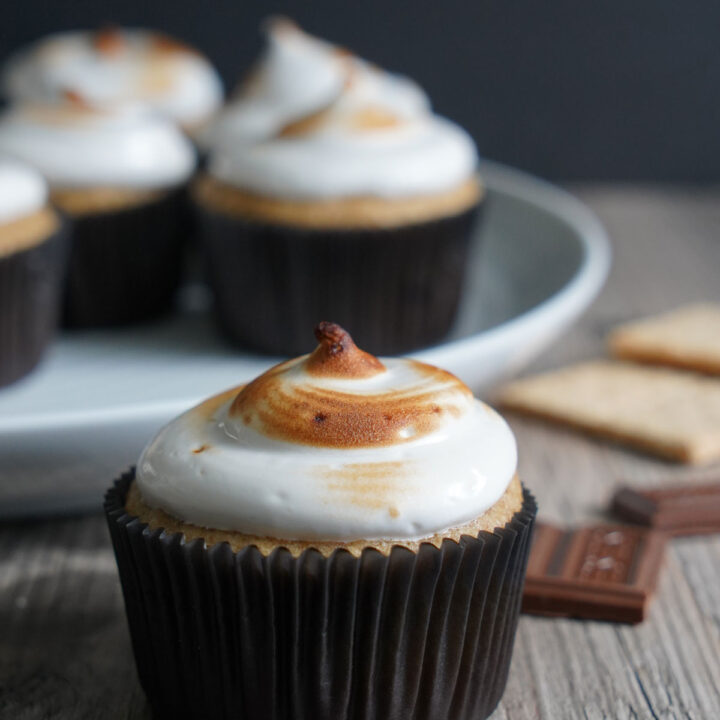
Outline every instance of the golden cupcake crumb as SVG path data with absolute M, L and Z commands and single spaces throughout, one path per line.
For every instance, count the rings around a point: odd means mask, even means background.
M 463 213 L 477 204 L 484 196 L 484 189 L 478 177 L 473 177 L 448 190 L 428 195 L 388 198 L 373 196 L 354 196 L 316 200 L 299 200 L 264 196 L 232 186 L 205 174 L 196 181 L 193 190 L 194 197 L 199 204 L 209 210 L 252 222 L 267 223 L 300 228 L 325 229 L 357 229 L 390 228 L 422 223 Z
M 516 474 L 500 499 L 484 513 L 467 523 L 421 540 L 400 540 L 394 541 L 372 540 L 360 540 L 346 543 L 290 540 L 264 537 L 233 531 L 214 530 L 182 522 L 159 509 L 153 508 L 145 504 L 135 481 L 131 485 L 125 505 L 127 513 L 148 524 L 151 529 L 163 529 L 169 534 L 182 533 L 187 543 L 202 538 L 207 548 L 226 541 L 235 553 L 249 546 L 255 546 L 266 557 L 279 548 L 286 548 L 295 558 L 307 549 L 315 549 L 326 557 L 338 549 L 344 549 L 357 558 L 365 548 L 372 548 L 386 555 L 396 546 L 402 546 L 416 553 L 422 543 L 429 543 L 439 548 L 444 540 L 459 541 L 463 535 L 476 536 L 481 532 L 492 532 L 497 528 L 504 527 L 522 507 L 522 486 Z
M 59 226 L 60 221 L 56 213 L 51 208 L 44 208 L 27 216 L 2 225 L 0 225 L 0 257 L 4 257 L 39 245 L 55 233 Z
M 51 193 L 51 200 L 59 208 L 70 215 L 87 215 L 135 208 L 161 199 L 168 192 L 155 190 L 115 187 L 86 187 L 81 188 L 54 188 Z

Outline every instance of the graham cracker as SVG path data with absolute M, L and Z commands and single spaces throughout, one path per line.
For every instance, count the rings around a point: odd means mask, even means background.
M 720 304 L 693 304 L 668 313 L 624 325 L 613 331 L 609 337 L 609 345 L 612 353 L 621 358 L 656 364 L 667 365 L 720 375 Z
M 707 463 L 720 458 L 720 379 L 669 369 L 613 361 L 600 360 L 585 363 L 511 383 L 502 390 L 499 401 L 504 407 L 565 424 L 578 429 L 677 461 L 695 464 Z

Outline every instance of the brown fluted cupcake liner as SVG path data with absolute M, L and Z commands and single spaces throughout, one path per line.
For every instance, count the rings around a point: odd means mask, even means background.
M 158 199 L 117 211 L 77 215 L 72 218 L 72 243 L 65 292 L 63 322 L 66 327 L 84 328 L 119 326 L 153 319 L 171 310 L 179 283 L 186 242 L 189 232 L 189 213 L 185 188 L 169 192 Z
M 461 214 L 419 224 L 387 229 L 310 230 L 249 222 L 213 211 L 197 204 L 198 231 L 206 253 L 209 281 L 215 294 L 217 319 L 225 335 L 236 345 L 269 353 L 294 355 L 307 351 L 307 328 L 327 318 L 351 329 L 356 342 L 378 354 L 399 354 L 441 341 L 450 330 L 457 314 L 470 242 L 482 205 L 478 205 Z
M 67 255 L 67 227 L 63 224 L 47 239 L 35 246 L 0 258 L 0 386 L 6 385 L 24 376 L 37 365 L 54 336 L 58 325 L 61 302 L 62 284 Z
M 126 512 L 123 504 L 135 473 L 129 472 L 106 493 L 105 509 L 115 550 L 140 681 L 157 718 L 232 718 L 253 720 L 479 720 L 490 715 L 504 691 L 513 646 L 536 503 L 525 489 L 523 507 L 503 528 L 435 546 L 424 543 L 416 553 L 396 545 L 387 556 L 369 547 L 358 558 L 340 548 L 327 557 L 310 548 L 296 558 L 282 547 L 265 556 L 253 545 L 234 553 L 226 542 L 205 548 L 201 539 L 186 543 L 182 535 L 152 529 Z

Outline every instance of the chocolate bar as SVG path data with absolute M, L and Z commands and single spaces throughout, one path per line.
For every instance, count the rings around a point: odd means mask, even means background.
M 614 496 L 611 507 L 613 513 L 624 520 L 667 532 L 677 536 L 720 532 L 720 482 L 698 485 L 685 484 L 657 489 L 638 490 L 629 488 L 620 489 Z
M 549 525 L 537 524 L 528 566 L 522 608 L 525 613 L 636 623 L 644 619 L 650 597 L 655 588 L 667 538 L 664 533 L 637 527 L 620 525 L 602 525 L 566 531 Z

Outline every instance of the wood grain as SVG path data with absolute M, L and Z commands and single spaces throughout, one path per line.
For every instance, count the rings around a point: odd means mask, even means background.
M 559 619 L 521 617 L 508 688 L 494 720 L 638 718 L 720 719 L 720 535 L 673 540 L 648 621 L 637 627 Z M 92 516 L 0 525 L 0 719 L 5 720 L 137 720 L 151 718 L 136 678 L 113 558 L 103 518 Z M 607 287 L 598 301 L 571 333 L 531 369 L 535 371 L 602 354 L 604 333 L 616 323 L 698 300 L 720 301 L 720 190 L 686 190 L 611 186 L 575 189 L 599 213 L 615 243 L 615 265 Z M 688 471 L 535 421 L 510 417 L 519 442 L 521 475 L 539 498 L 542 519 L 560 524 L 604 519 L 604 512 L 617 484 L 650 485 L 677 478 L 707 479 L 720 473 L 720 467 Z

